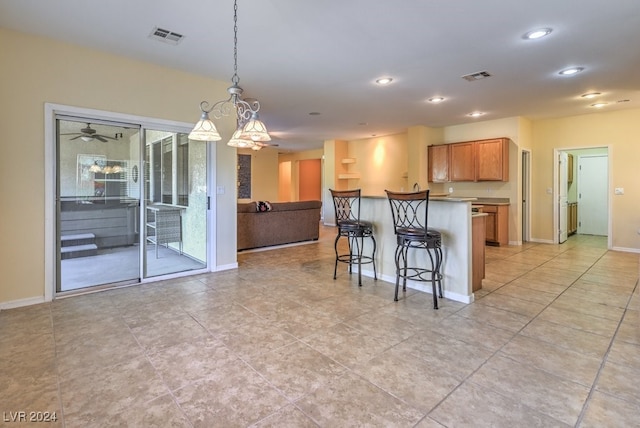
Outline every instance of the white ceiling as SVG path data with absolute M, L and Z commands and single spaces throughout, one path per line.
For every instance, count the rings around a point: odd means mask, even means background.
M 401 132 L 414 125 L 437 127 L 516 116 L 534 119 L 591 113 L 593 100 L 581 99 L 580 95 L 591 90 L 603 93 L 597 100 L 610 103 L 600 111 L 640 107 L 640 0 L 481 0 L 402 0 L 395 2 L 364 0 L 238 0 L 238 75 L 246 96 L 261 100 L 261 116 L 282 149 L 302 150 L 321 147 L 324 139 L 358 139 Z M 105 1 L 69 0 L 0 0 L 0 27 L 31 33 L 176 68 L 229 82 L 233 73 L 233 2 L 229 0 L 195 0 L 180 2 L 161 0 L 113 0 Z M 148 38 L 155 26 L 185 35 L 177 47 Z M 553 28 L 551 36 L 535 41 L 521 39 L 524 32 L 541 27 Z M 471 83 L 460 76 L 487 70 L 493 77 Z M 586 70 L 573 77 L 558 76 L 558 71 L 571 66 L 582 66 Z M 373 82 L 381 76 L 393 76 L 393 84 L 381 88 Z M 447 100 L 434 106 L 425 100 L 438 94 Z M 486 113 L 476 120 L 466 115 L 475 110 Z M 216 102 L 208 92 L 201 97 Z M 199 112 L 196 104 L 193 117 L 196 122 Z

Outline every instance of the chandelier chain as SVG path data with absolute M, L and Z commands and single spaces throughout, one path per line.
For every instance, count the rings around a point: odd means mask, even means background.
M 238 85 L 239 81 L 239 77 L 237 73 L 237 40 L 238 42 L 237 35 L 238 30 L 237 21 L 237 1 L 234 1 L 234 74 L 232 78 L 233 85 Z

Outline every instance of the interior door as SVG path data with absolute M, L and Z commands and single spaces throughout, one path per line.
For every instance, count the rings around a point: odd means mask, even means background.
M 583 234 L 607 236 L 608 231 L 608 155 L 586 155 L 578 157 L 578 233 Z
M 559 243 L 562 243 L 566 241 L 568 237 L 568 154 L 565 152 L 560 152 L 558 161 L 559 167 L 559 175 L 558 173 L 559 180 L 558 184 L 559 188 L 558 198 L 559 210 L 558 208 L 559 218 Z
M 523 150 L 522 155 L 522 241 L 526 242 L 530 241 L 530 209 L 529 205 L 530 185 L 530 152 Z

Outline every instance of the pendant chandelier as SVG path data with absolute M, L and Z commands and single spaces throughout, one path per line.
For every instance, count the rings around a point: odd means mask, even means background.
M 256 99 L 246 100 L 242 99 L 243 90 L 239 85 L 239 77 L 237 73 L 237 0 L 234 3 L 234 73 L 231 80 L 233 85 L 228 88 L 229 98 L 211 105 L 206 101 L 200 102 L 201 117 L 189 135 L 189 139 L 200 141 L 218 141 L 222 139 L 215 125 L 208 115 L 212 114 L 216 120 L 235 113 L 237 128 L 230 140 L 227 144 L 234 147 L 245 148 L 251 148 L 255 146 L 255 142 L 263 142 L 271 140 L 266 127 L 257 115 L 261 105 Z

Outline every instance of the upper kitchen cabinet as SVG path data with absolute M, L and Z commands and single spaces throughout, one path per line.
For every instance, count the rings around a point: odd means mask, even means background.
M 476 175 L 475 142 L 466 142 L 462 143 L 458 143 L 450 144 L 449 154 L 450 164 L 449 162 L 450 174 L 450 181 L 476 181 L 475 177 Z
M 476 181 L 509 181 L 509 151 L 509 139 L 504 138 L 498 139 L 476 141 Z
M 449 145 L 446 144 L 442 145 L 428 146 L 428 182 L 449 182 Z
M 467 182 L 490 181 L 509 181 L 509 138 L 504 138 L 491 139 L 465 142 L 431 146 L 428 147 L 428 182 Z

